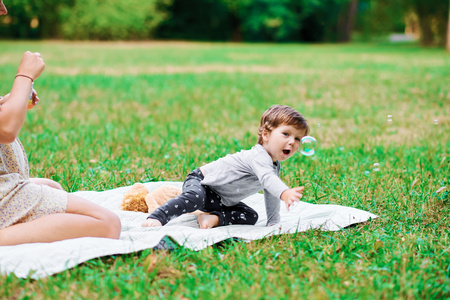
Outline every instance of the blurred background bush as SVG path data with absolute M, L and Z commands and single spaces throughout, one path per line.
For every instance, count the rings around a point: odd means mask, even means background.
M 72 4 L 63 6 L 59 11 L 60 18 L 60 36 L 66 39 L 88 40 L 131 40 L 148 39 L 152 37 L 153 33 L 157 27 L 168 15 L 165 6 L 168 2 L 153 0 L 89 0 L 72 0 Z
M 113 0 L 16 0 L 6 2 L 10 14 L 0 20 L 0 38 L 30 38 L 45 39 L 52 38 L 76 40 L 129 40 L 172 39 L 216 41 L 313 42 L 346 42 L 351 40 L 352 36 L 364 40 L 394 32 L 399 32 L 418 37 L 423 45 L 445 45 L 449 16 L 449 0 L 188 0 L 129 0 L 125 1 Z

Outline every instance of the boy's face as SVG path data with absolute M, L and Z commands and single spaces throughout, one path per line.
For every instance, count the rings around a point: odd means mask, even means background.
M 294 127 L 290 125 L 283 125 L 274 129 L 270 132 L 265 132 L 262 134 L 263 140 L 263 145 L 270 155 L 274 161 L 283 161 L 289 158 L 295 154 L 299 149 L 302 137 L 306 134 L 306 130 L 301 130 Z

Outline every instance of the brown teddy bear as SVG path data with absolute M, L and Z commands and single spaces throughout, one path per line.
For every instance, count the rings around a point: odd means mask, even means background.
M 181 194 L 181 189 L 176 187 L 172 185 L 164 185 L 159 187 L 151 192 L 141 183 L 135 183 L 127 192 L 123 197 L 121 208 L 123 210 L 139 212 L 151 213 L 160 206 L 169 200 Z

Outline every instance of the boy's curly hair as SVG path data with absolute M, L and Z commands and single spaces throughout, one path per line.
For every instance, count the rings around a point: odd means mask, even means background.
M 264 131 L 270 132 L 276 128 L 283 125 L 289 125 L 301 130 L 305 130 L 305 135 L 308 135 L 310 130 L 306 120 L 299 112 L 292 108 L 288 106 L 284 105 L 272 105 L 269 109 L 265 111 L 261 118 L 260 125 L 258 131 L 258 143 L 262 145 L 263 144 L 263 140 L 262 136 Z

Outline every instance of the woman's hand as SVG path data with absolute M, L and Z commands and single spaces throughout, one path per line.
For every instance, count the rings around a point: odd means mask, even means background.
M 28 109 L 32 109 L 33 107 L 37 105 L 40 100 L 35 89 L 32 89 L 32 96 L 30 100 L 32 102 L 28 104 Z
M 32 96 L 30 100 L 32 102 L 28 104 L 28 109 L 32 109 L 33 107 L 37 105 L 40 100 L 37 94 L 36 90 L 33 89 L 32 92 Z M 2 97 L 1 95 L 0 98 L 0 106 L 4 104 L 4 103 L 8 101 L 10 95 L 8 92 L 8 94 Z
M 32 78 L 33 81 L 37 79 L 41 74 L 45 68 L 45 64 L 39 52 L 31 53 L 30 51 L 26 51 L 23 56 L 20 64 L 17 70 L 17 75 L 24 75 Z
M 6 94 L 6 95 L 2 97 L 1 95 L 0 97 L 0 106 L 6 102 L 7 102 L 8 98 L 9 100 L 10 93 Z

